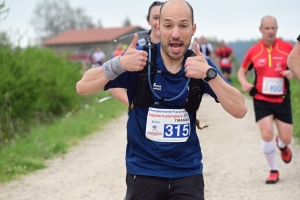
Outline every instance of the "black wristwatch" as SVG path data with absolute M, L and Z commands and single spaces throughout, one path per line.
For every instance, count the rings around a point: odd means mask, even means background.
M 204 78 L 204 81 L 208 82 L 209 81 L 213 79 L 217 76 L 217 70 L 216 69 L 211 67 L 211 68 L 208 69 L 206 73 L 207 76 Z

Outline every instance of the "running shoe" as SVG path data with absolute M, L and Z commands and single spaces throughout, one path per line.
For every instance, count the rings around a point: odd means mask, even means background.
M 276 143 L 278 148 L 280 149 L 281 153 L 281 157 L 284 162 L 287 163 L 291 162 L 292 157 L 292 153 L 289 147 L 287 146 L 286 146 L 283 148 L 279 148 L 278 143 L 279 138 L 277 135 L 276 139 Z
M 266 180 L 266 184 L 274 184 L 279 181 L 279 172 L 276 170 L 271 170 L 269 176 Z

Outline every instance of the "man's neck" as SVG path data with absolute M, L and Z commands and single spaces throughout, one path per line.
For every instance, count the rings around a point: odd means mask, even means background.
M 263 38 L 263 43 L 267 46 L 272 46 L 274 44 L 275 40 L 264 40 Z
M 162 48 L 162 46 L 160 49 L 163 62 L 167 70 L 172 73 L 175 74 L 181 70 L 182 66 L 182 64 L 184 56 L 181 58 L 177 60 L 175 60 L 171 58 L 167 55 L 165 53 Z

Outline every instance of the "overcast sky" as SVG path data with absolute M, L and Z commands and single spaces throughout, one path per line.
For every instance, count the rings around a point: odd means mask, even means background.
M 261 18 L 266 15 L 274 15 L 277 19 L 279 28 L 278 33 L 278 37 L 290 40 L 295 40 L 300 33 L 300 0 L 205 0 L 188 0 L 194 9 L 195 22 L 197 26 L 196 36 L 204 35 L 208 37 L 214 37 L 219 40 L 223 39 L 227 42 L 237 40 L 256 39 L 262 37 L 258 29 Z M 127 16 L 130 20 L 132 25 L 138 25 L 147 29 L 149 28 L 145 18 L 152 0 L 69 0 L 70 4 L 74 9 L 80 7 L 85 10 L 85 14 L 91 17 L 95 23 L 100 19 L 104 27 L 120 27 Z M 44 1 L 42 0 L 5 0 L 6 7 L 11 9 L 5 21 L 0 22 L 0 29 L 9 31 L 10 33 L 25 34 L 21 42 L 21 46 L 26 46 L 29 38 L 32 40 L 36 37 L 30 21 L 33 16 L 33 12 L 38 2 Z

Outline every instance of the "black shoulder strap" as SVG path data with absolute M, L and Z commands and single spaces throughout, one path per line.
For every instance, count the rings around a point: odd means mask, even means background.
M 151 60 L 148 60 L 147 63 L 141 71 L 137 72 L 137 76 L 134 95 L 133 104 L 134 105 L 129 105 L 129 109 L 128 109 L 130 112 L 133 106 L 138 106 L 142 107 L 149 106 L 152 102 L 153 104 L 153 95 L 149 85 L 148 78 L 148 73 L 149 63 L 150 65 L 150 76 L 151 84 L 152 82 L 153 84 L 156 71 L 156 59 L 157 55 L 156 44 L 149 42 L 151 43 L 147 43 L 143 46 L 143 50 L 147 52 L 149 57 L 149 53 L 151 53 Z
M 152 43 L 147 43 L 144 47 L 144 49 L 148 54 L 151 53 L 151 60 L 149 60 L 143 70 L 137 73 L 137 77 L 136 82 L 134 96 L 133 105 L 129 105 L 129 112 L 134 107 L 132 106 L 146 107 L 153 104 L 153 95 L 149 85 L 148 76 L 148 65 L 150 64 L 151 69 L 150 70 L 150 76 L 151 82 L 153 84 L 157 68 L 156 67 L 156 63 L 157 53 L 156 44 Z M 202 97 L 201 96 L 204 84 L 202 79 L 195 79 L 191 78 L 189 86 L 189 95 L 187 103 L 185 109 L 190 113 L 196 112 L 199 107 Z M 191 50 L 188 49 L 185 55 L 185 58 L 195 56 L 195 53 Z

